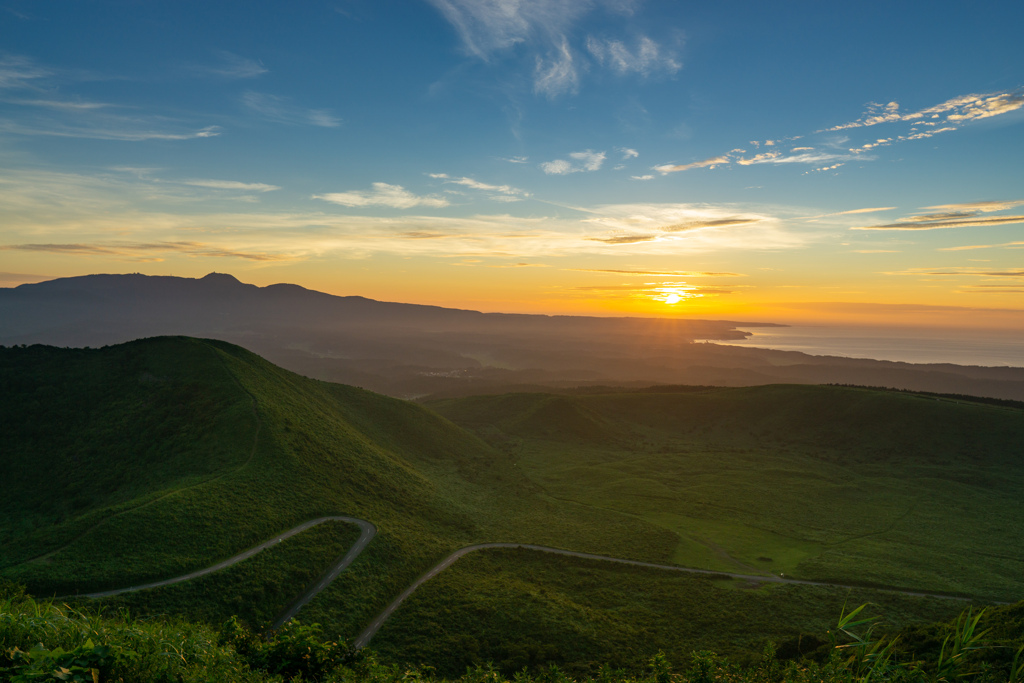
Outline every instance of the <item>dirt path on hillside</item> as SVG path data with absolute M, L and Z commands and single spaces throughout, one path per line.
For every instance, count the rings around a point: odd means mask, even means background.
M 455 551 L 428 571 L 407 588 L 372 621 L 354 642 L 354 648 L 359 649 L 366 646 L 388 618 L 415 590 L 466 554 L 480 550 L 498 548 L 525 549 L 585 559 L 603 561 L 654 569 L 712 576 L 727 577 L 760 583 L 774 583 L 825 586 L 843 588 L 869 588 L 867 587 L 815 581 L 794 579 L 771 575 L 752 575 L 690 568 L 625 559 L 523 543 L 486 543 L 468 546 Z M 870 589 L 905 595 L 967 601 L 972 599 L 934 593 L 870 587 Z
M 341 559 L 304 593 L 292 602 L 273 623 L 271 629 L 276 630 L 293 618 L 303 606 L 319 593 L 325 589 L 354 561 L 376 534 L 376 527 L 368 522 L 351 518 L 330 518 L 352 522 L 358 525 L 363 529 L 361 535 Z
M 320 581 L 293 603 L 289 607 L 280 623 L 286 621 L 315 595 L 324 588 L 359 555 L 376 533 L 376 527 L 368 521 L 346 516 L 329 516 L 315 519 L 288 530 L 257 546 L 216 564 L 184 575 L 160 581 L 125 588 L 66 596 L 62 598 L 101 598 L 176 584 L 219 571 L 245 560 L 282 541 L 319 524 L 332 521 L 343 522 L 358 525 L 362 530 L 361 536 L 349 550 Z
M 916 591 L 787 578 L 773 575 L 736 573 L 693 568 L 640 561 L 524 543 L 496 542 L 471 545 L 454 551 L 417 579 L 375 617 L 356 639 L 353 644 L 356 649 L 364 648 L 395 610 L 423 584 L 449 567 L 462 556 L 476 551 L 496 548 L 529 550 L 578 558 L 667 571 L 743 580 L 752 583 L 767 583 L 805 585 L 852 589 L 875 590 L 902 595 L 964 601 L 972 601 L 968 598 L 924 591 Z M 126 588 L 67 596 L 62 598 L 102 598 L 180 583 L 224 569 L 245 560 L 286 539 L 319 524 L 330 521 L 339 521 L 357 525 L 363 530 L 359 538 L 338 562 L 289 605 L 273 624 L 272 629 L 280 628 L 314 597 L 329 586 L 362 552 L 376 534 L 377 528 L 368 521 L 346 516 L 330 516 L 312 520 L 287 531 L 251 549 L 209 567 L 170 579 Z

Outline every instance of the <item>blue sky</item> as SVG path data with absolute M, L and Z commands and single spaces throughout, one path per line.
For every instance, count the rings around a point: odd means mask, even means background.
M 445 0 L 208 3 L 0 0 L 0 280 L 0 285 L 93 272 L 140 272 L 197 276 L 216 269 L 262 285 L 285 280 L 331 292 L 495 310 L 796 318 L 859 309 L 857 317 L 905 318 L 911 306 L 923 325 L 967 309 L 979 325 L 1006 326 L 1024 309 L 1024 44 L 1020 2 L 836 3 Z

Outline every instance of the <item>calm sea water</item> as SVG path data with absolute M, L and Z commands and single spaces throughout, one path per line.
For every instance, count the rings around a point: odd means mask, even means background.
M 731 345 L 797 351 L 815 355 L 826 355 L 922 363 L 953 363 L 963 365 L 1005 366 L 1024 367 L 1024 331 L 995 331 L 933 330 L 888 328 L 791 326 L 779 328 L 748 328 L 753 335 L 745 341 L 727 342 Z

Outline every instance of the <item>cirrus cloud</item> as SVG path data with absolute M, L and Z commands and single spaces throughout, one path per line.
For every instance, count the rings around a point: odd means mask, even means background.
M 393 185 L 381 182 L 374 182 L 370 191 L 355 191 L 317 195 L 313 195 L 314 198 L 349 207 L 361 207 L 380 206 L 401 209 L 407 209 L 421 206 L 437 208 L 448 206 L 450 202 L 443 197 L 415 195 L 399 185 Z
M 595 152 L 589 149 L 581 152 L 575 152 L 568 155 L 571 160 L 558 159 L 541 163 L 539 166 L 544 173 L 551 175 L 563 175 L 572 173 L 597 171 L 601 168 L 606 157 L 606 152 Z
M 627 45 L 625 41 L 607 37 L 579 36 L 578 25 L 585 16 L 600 9 L 622 16 L 631 14 L 633 9 L 631 2 L 596 2 L 586 0 L 428 0 L 456 30 L 465 53 L 486 63 L 493 63 L 498 55 L 512 56 L 519 52 L 532 67 L 533 92 L 552 98 L 579 91 L 581 74 L 593 66 L 604 67 L 620 75 L 635 74 L 646 77 L 657 72 L 672 74 L 682 67 L 673 51 L 646 35 L 637 35 L 633 46 Z
M 1007 114 L 1024 108 L 1024 89 L 992 93 L 963 95 L 931 107 L 907 113 L 902 112 L 898 103 L 894 101 L 883 104 L 870 103 L 865 114 L 856 120 L 812 132 L 807 135 L 795 135 L 761 142 L 750 141 L 756 147 L 771 147 L 768 151 L 745 157 L 744 149 L 737 149 L 698 161 L 681 164 L 672 163 L 653 166 L 652 170 L 665 174 L 704 168 L 712 169 L 735 164 L 741 166 L 803 164 L 820 165 L 814 171 L 829 171 L 851 161 L 873 161 L 877 150 L 894 145 L 926 139 L 955 131 L 973 122 Z M 877 134 L 851 144 L 850 136 L 862 133 L 857 129 L 872 128 L 880 125 L 903 126 L 880 138 Z M 816 140 L 807 140 L 811 136 L 817 136 Z M 842 131 L 841 137 L 833 134 Z M 816 142 L 813 147 L 806 142 Z
M 216 189 L 267 192 L 282 189 L 278 186 L 261 183 L 248 183 L 237 181 L 218 180 L 208 179 L 181 180 L 181 183 L 186 185 Z
M 1024 204 L 1024 200 L 1010 200 L 1008 201 L 983 201 L 940 205 L 925 207 L 925 210 L 938 212 L 912 215 L 901 218 L 894 222 L 882 224 L 850 227 L 854 230 L 881 230 L 904 231 L 944 229 L 967 227 L 982 227 L 1024 223 L 1024 215 L 1007 215 L 985 216 L 980 214 L 1002 211 Z
M 308 109 L 295 105 L 287 98 L 269 94 L 252 91 L 247 91 L 242 96 L 241 101 L 245 107 L 266 119 L 275 122 L 296 125 L 310 125 L 331 128 L 340 126 L 343 122 L 327 109 Z

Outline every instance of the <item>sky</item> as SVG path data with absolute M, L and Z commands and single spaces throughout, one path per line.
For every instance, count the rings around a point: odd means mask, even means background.
M 74 275 L 135 272 L 193 277 L 221 271 L 258 285 L 288 282 L 335 294 L 493 311 L 999 329 L 1024 328 L 1024 4 L 1019 1 L 900 3 L 590 0 L 453 0 L 219 1 L 0 0 L 0 287 Z

